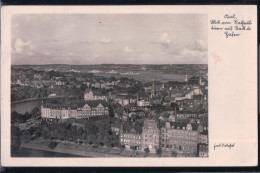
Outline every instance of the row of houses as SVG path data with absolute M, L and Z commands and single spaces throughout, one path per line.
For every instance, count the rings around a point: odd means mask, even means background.
M 164 126 L 159 129 L 156 120 L 145 120 L 141 132 L 137 132 L 134 128 L 129 131 L 125 131 L 122 125 L 121 125 L 119 133 L 120 138 L 119 139 L 121 145 L 125 145 L 126 148 L 138 150 L 145 150 L 147 147 L 151 153 L 155 153 L 157 149 L 161 148 L 164 154 L 171 156 L 174 151 L 177 155 L 190 157 L 195 156 L 204 157 L 208 157 L 208 134 L 207 130 L 203 130 L 203 127 L 198 124 L 184 123 L 166 122 Z
M 45 119 L 59 119 L 78 118 L 89 118 L 95 116 L 108 116 L 109 114 L 108 105 L 106 101 L 102 100 L 93 100 L 89 101 L 81 101 L 77 103 L 69 104 L 48 103 L 45 103 L 41 105 L 41 117 Z

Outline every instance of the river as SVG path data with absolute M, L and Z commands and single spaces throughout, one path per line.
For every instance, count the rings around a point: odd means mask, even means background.
M 40 108 L 41 104 L 41 99 L 37 99 L 39 100 L 27 100 L 17 103 L 11 103 L 11 111 L 15 111 L 21 114 L 24 114 L 26 112 L 30 113 L 34 108 Z
M 42 102 L 42 98 L 34 98 L 36 99 L 31 99 L 23 100 L 11 103 L 11 112 L 15 111 L 21 114 L 24 114 L 26 112 L 30 113 L 34 108 L 38 108 L 40 109 Z M 58 97 L 54 98 L 43 98 L 45 99 L 49 99 L 47 100 L 60 98 L 62 97 Z

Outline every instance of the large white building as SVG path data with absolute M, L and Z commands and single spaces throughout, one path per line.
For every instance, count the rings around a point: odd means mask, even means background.
M 58 119 L 77 118 L 89 118 L 95 116 L 108 116 L 109 114 L 108 105 L 106 101 L 102 100 L 95 100 L 91 101 L 86 101 L 80 102 L 75 106 L 67 105 L 63 104 L 63 105 L 56 103 L 52 103 L 42 104 L 41 107 L 41 117 L 45 119 Z

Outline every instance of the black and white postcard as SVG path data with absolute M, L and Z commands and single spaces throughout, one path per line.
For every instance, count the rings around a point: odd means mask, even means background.
M 6 166 L 207 166 L 252 166 L 257 164 L 257 39 L 256 6 L 125 6 L 101 7 L 95 6 L 77 7 L 63 6 L 26 7 L 3 7 L 2 26 L 1 91 L 2 163 Z

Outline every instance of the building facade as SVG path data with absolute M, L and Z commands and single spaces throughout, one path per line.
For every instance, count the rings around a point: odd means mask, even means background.
M 208 157 L 208 144 L 200 144 L 202 143 L 198 144 L 198 156 L 201 157 Z
M 168 152 L 173 152 L 173 151 L 179 155 L 184 156 L 195 156 L 197 153 L 197 146 L 199 142 L 199 135 L 201 128 L 198 124 L 181 123 L 171 122 L 166 122 L 165 127 L 161 128 L 161 147 L 163 151 Z
M 126 149 L 128 149 L 141 150 L 142 149 L 141 144 L 142 146 L 142 139 L 141 141 L 142 135 L 138 133 L 133 129 L 132 129 L 128 132 L 127 132 L 123 130 L 123 126 L 121 126 L 120 131 L 120 136 L 119 140 L 120 144 L 125 146 Z
M 208 131 L 206 130 L 202 132 L 199 134 L 199 143 L 208 144 Z
M 157 122 L 154 120 L 145 120 L 144 123 L 144 125 L 142 129 L 142 150 L 145 150 L 143 149 L 148 148 L 151 153 L 155 153 L 158 148 L 159 150 L 159 130 L 157 126 Z
M 103 100 L 96 100 L 92 101 L 84 101 L 83 103 L 79 103 L 77 107 L 78 108 L 73 108 L 68 105 L 69 106 L 62 106 L 59 104 L 49 104 L 51 103 L 46 104 L 42 104 L 41 109 L 41 117 L 45 119 L 58 119 L 77 118 L 88 118 L 96 116 L 107 116 L 109 115 L 108 104 Z

